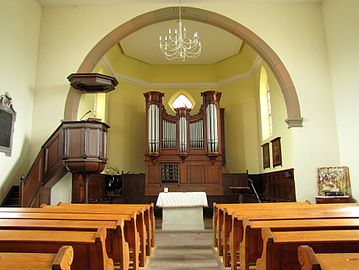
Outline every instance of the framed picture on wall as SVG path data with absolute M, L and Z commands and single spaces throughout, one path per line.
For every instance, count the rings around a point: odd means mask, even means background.
M 0 95 L 0 152 L 4 152 L 6 156 L 11 156 L 12 151 L 14 124 L 16 116 L 16 113 L 12 105 L 12 99 L 7 91 L 4 95 Z
M 262 145 L 263 164 L 263 169 L 270 168 L 270 160 L 269 147 L 269 143 L 266 143 Z
M 273 167 L 280 166 L 282 166 L 282 161 L 281 148 L 281 144 L 280 137 L 277 137 L 271 141 L 272 145 L 272 153 Z

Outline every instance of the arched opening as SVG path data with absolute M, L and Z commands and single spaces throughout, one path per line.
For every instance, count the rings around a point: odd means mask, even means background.
M 189 7 L 185 7 L 182 16 L 183 19 L 197 21 L 213 25 L 229 32 L 243 40 L 251 46 L 263 59 L 268 65 L 277 79 L 283 94 L 287 111 L 287 119 L 285 120 L 289 127 L 295 127 L 302 126 L 302 120 L 297 94 L 289 73 L 280 59 L 274 51 L 259 37 L 253 32 L 239 23 L 217 13 L 197 8 Z M 163 21 L 176 19 L 178 15 L 175 8 L 171 7 L 167 7 L 140 15 L 116 28 L 102 39 L 97 44 L 89 53 L 79 67 L 78 72 L 92 72 L 95 66 L 109 49 L 126 36 L 146 26 Z M 81 93 L 70 87 L 65 106 L 64 120 L 75 120 L 77 117 Z
M 178 108 L 184 107 L 187 108 L 191 109 L 193 105 L 192 106 L 192 102 L 184 95 L 182 94 L 175 99 L 171 105 L 173 109 Z

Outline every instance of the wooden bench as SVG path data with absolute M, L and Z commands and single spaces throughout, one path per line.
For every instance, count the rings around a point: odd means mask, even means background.
M 124 224 L 123 220 L 119 221 L 94 221 L 72 220 L 59 220 L 15 219 L 0 219 L 0 230 L 37 230 L 80 231 L 96 231 L 102 227 L 107 229 L 106 244 L 106 250 L 109 257 L 113 259 L 114 263 L 119 266 L 121 270 L 125 270 L 129 269 L 129 249 L 128 244 L 125 240 L 124 231 Z
M 282 203 L 267 203 L 263 204 L 259 203 L 247 204 L 230 204 L 213 206 L 217 209 L 217 224 L 214 234 L 217 234 L 217 246 L 218 254 L 223 257 L 224 263 L 227 268 L 230 264 L 230 255 L 229 257 L 230 249 L 230 235 L 232 228 L 232 212 L 237 214 L 241 213 L 245 214 L 251 211 L 260 210 L 267 211 L 274 209 L 293 208 L 297 208 L 308 207 L 311 205 L 307 202 L 286 202 Z
M 263 245 L 263 250 L 261 258 L 257 260 L 256 266 L 256 270 L 276 270 L 280 269 L 285 270 L 300 270 L 301 266 L 298 260 L 298 247 L 301 245 L 310 245 L 315 252 L 324 253 L 338 253 L 359 252 L 359 230 L 328 230 L 306 231 L 282 231 L 274 232 L 267 228 L 262 229 Z
M 125 205 L 121 206 L 105 204 L 66 204 L 60 203 L 56 206 L 50 206 L 46 205 L 41 208 L 40 212 L 57 213 L 77 214 L 86 213 L 96 214 L 111 215 L 119 215 L 121 216 L 126 215 L 131 216 L 135 215 L 136 217 L 135 221 L 136 226 L 136 230 L 139 235 L 139 253 L 138 253 L 140 266 L 145 266 L 146 262 L 146 255 L 150 255 L 151 250 L 151 246 L 150 237 L 149 238 L 150 232 L 146 229 L 150 227 L 149 224 L 149 205 L 137 206 L 130 206 Z M 133 260 L 136 261 L 137 257 Z
M 258 221 L 245 218 L 243 222 L 244 230 L 244 235 L 239 247 L 239 258 L 241 269 L 249 270 L 249 264 L 255 263 L 257 259 L 261 257 L 263 244 L 261 232 L 262 228 L 269 228 L 273 231 L 318 230 L 335 230 L 352 229 L 359 230 L 359 219 L 344 218 L 340 219 L 331 218 L 321 219 L 304 219 L 282 220 L 260 220 Z M 238 249 L 231 248 L 231 266 L 233 265 L 232 269 L 237 269 L 238 258 L 237 253 Z
M 99 221 L 117 221 L 124 220 L 125 224 L 125 239 L 129 246 L 129 248 L 132 252 L 132 260 L 134 269 L 139 269 L 139 265 L 144 266 L 145 264 L 145 256 L 140 256 L 139 233 L 138 235 L 137 228 L 136 215 L 124 214 L 123 215 L 117 214 L 107 214 L 77 213 L 39 212 L 30 212 L 35 210 L 29 210 L 35 208 L 18 208 L 16 212 L 4 211 L 0 207 L 0 219 L 23 219 L 27 220 L 31 219 L 46 220 L 66 220 Z M 28 212 L 21 212 L 21 210 L 26 211 L 29 209 Z M 142 254 L 145 254 L 145 250 L 143 250 Z M 139 260 L 140 257 L 143 260 Z
M 280 208 L 289 207 L 287 208 L 294 207 L 303 207 L 311 205 L 309 202 L 281 202 L 279 203 L 261 203 L 239 204 L 219 204 L 213 203 L 213 220 L 214 242 L 214 246 L 219 248 L 218 249 L 220 256 L 223 256 L 223 248 L 222 243 L 223 231 L 225 227 L 225 212 L 230 213 L 235 209 L 241 209 L 245 213 L 246 211 L 258 208 L 261 209 L 271 209 L 279 207 Z M 228 230 L 232 226 L 227 227 Z
M 154 204 L 72 204 L 58 203 L 57 206 L 42 205 L 42 207 L 48 209 L 57 209 L 61 208 L 61 211 L 71 211 L 69 212 L 78 211 L 82 211 L 85 209 L 94 213 L 106 213 L 110 214 L 133 213 L 138 212 L 140 216 L 137 220 L 139 222 L 144 222 L 138 230 L 145 230 L 147 239 L 146 244 L 146 252 L 149 256 L 151 252 L 151 247 L 154 247 L 154 229 L 155 225 L 154 212 Z
M 72 269 L 79 270 L 113 270 L 114 267 L 112 259 L 108 258 L 105 244 L 106 232 L 106 228 L 101 228 L 96 232 L 80 232 L 72 231 L 26 230 L 0 230 L 0 252 L 6 252 L 45 253 L 56 253 L 63 245 L 69 245 L 73 247 L 74 253 L 74 259 L 72 265 Z
M 292 219 L 328 218 L 342 218 L 359 217 L 359 208 L 358 204 L 346 204 L 308 205 L 302 205 L 275 203 L 273 207 L 256 204 L 249 204 L 246 206 L 233 207 L 223 210 L 224 220 L 222 242 L 218 247 L 219 252 L 222 247 L 223 260 L 226 267 L 231 266 L 231 254 L 235 254 L 239 248 L 239 243 L 242 242 L 244 229 L 243 222 L 243 218 L 249 218 L 252 220 L 269 220 Z M 235 257 L 233 260 L 238 261 Z
M 301 266 L 301 270 L 348 270 L 359 269 L 359 253 L 314 253 L 313 249 L 306 245 L 302 245 L 304 246 L 299 246 L 298 251 L 298 259 Z
M 8 270 L 10 269 L 15 270 L 19 269 L 28 270 L 50 270 L 48 269 L 57 270 L 70 270 L 74 255 L 72 246 L 62 246 L 57 253 L 22 253 L 10 252 L 12 253 L 4 252 L 0 252 L 0 270 Z

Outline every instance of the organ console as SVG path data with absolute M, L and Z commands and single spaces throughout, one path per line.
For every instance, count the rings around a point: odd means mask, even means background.
M 190 115 L 191 109 L 185 107 L 179 108 L 175 108 L 176 115 L 171 115 L 167 113 L 163 105 L 162 101 L 164 94 L 156 91 L 151 91 L 144 94 L 146 102 L 146 134 L 145 138 L 146 142 L 145 159 L 146 179 L 145 196 L 157 196 L 162 191 L 164 186 L 168 187 L 170 191 L 204 191 L 209 195 L 223 195 L 222 174 L 221 132 L 220 113 L 220 103 L 221 93 L 214 91 L 208 91 L 201 93 L 203 99 L 203 103 L 198 113 L 194 115 Z

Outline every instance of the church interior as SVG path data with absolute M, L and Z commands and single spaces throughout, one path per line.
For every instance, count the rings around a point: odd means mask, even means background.
M 18 269 L 16 265 L 43 260 L 46 269 L 103 269 L 208 269 L 318 269 L 308 267 L 331 265 L 334 257 L 349 269 L 356 269 L 359 256 L 359 211 L 356 204 L 359 196 L 359 172 L 357 155 L 359 130 L 355 125 L 359 107 L 354 104 L 359 96 L 359 85 L 355 73 L 359 51 L 358 15 L 359 3 L 355 0 L 228 0 L 224 1 L 168 0 L 86 0 L 0 0 L 0 31 L 2 39 L 0 49 L 2 88 L 0 92 L 0 269 Z M 33 269 L 43 269 L 34 264 Z

